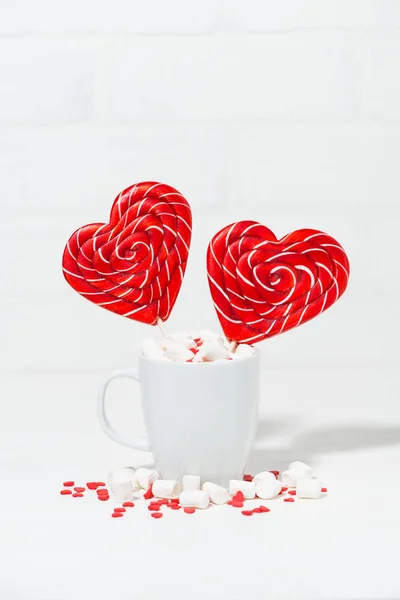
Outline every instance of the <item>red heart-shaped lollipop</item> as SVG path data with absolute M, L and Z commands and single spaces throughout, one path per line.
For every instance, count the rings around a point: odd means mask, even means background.
M 242 221 L 227 226 L 215 235 L 209 245 L 207 255 L 208 280 L 215 307 L 224 332 L 228 339 L 245 343 L 254 343 L 296 327 L 318 315 L 331 306 L 346 291 L 349 275 L 349 262 L 344 250 L 336 240 L 322 232 L 310 229 L 302 229 L 289 234 L 278 240 L 269 228 L 253 221 Z
M 187 201 L 176 189 L 164 184 L 153 182 L 143 182 L 131 186 L 120 193 L 115 200 L 111 209 L 110 222 L 106 224 L 99 223 L 83 226 L 70 237 L 63 254 L 63 272 L 68 283 L 83 296 L 94 303 L 120 315 L 148 324 L 156 324 L 158 319 L 166 321 L 176 301 L 186 267 L 191 237 L 192 220 L 190 207 Z

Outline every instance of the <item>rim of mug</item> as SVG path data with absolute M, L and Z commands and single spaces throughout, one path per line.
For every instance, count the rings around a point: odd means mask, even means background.
M 206 365 L 214 365 L 218 367 L 224 365 L 231 366 L 238 362 L 242 362 L 251 360 L 260 356 L 260 352 L 258 348 L 253 348 L 254 350 L 253 354 L 246 356 L 240 356 L 236 358 L 231 360 L 227 359 L 218 359 L 214 361 L 194 362 L 178 361 L 174 361 L 163 358 L 157 357 L 147 357 L 142 354 L 139 355 L 140 360 L 150 363 L 167 364 L 181 366 L 193 367 L 193 365 L 199 366 Z

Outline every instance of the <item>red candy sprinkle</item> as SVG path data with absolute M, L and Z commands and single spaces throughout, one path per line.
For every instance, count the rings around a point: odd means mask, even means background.
M 251 510 L 246 510 L 242 511 L 242 514 L 246 516 L 251 516 L 253 515 L 253 511 Z
M 98 486 L 97 482 L 87 482 L 86 487 L 90 490 L 96 490 Z
M 73 481 L 65 481 L 63 484 L 64 487 L 73 487 L 75 484 L 75 482 Z
M 289 497 L 291 498 L 284 498 L 283 501 L 286 502 L 293 502 L 295 501 L 293 497 Z
M 96 490 L 97 495 L 100 496 L 108 495 L 109 494 L 108 490 L 103 488 L 104 489 Z
M 160 505 L 150 505 L 152 504 L 148 505 L 148 510 L 151 511 L 159 511 L 160 509 Z
M 280 472 L 278 471 L 270 470 L 272 471 L 268 471 L 275 475 L 276 479 L 278 479 L 279 475 Z
M 197 344 L 199 344 L 202 340 L 202 338 L 194 338 L 194 342 Z
M 116 518 L 123 517 L 123 513 L 117 512 L 113 512 L 111 516 L 114 518 Z
M 163 514 L 160 512 L 153 512 L 151 515 L 152 517 L 157 519 L 163 517 Z
M 188 514 L 192 514 L 195 513 L 196 509 L 192 507 L 186 507 L 185 509 L 184 507 L 184 512 Z
M 324 493 L 326 493 L 328 491 L 327 488 L 323 487 L 322 489 L 321 487 L 321 492 Z
M 136 505 L 132 502 L 125 502 L 121 505 L 124 507 L 133 507 Z
M 235 499 L 232 503 L 232 506 L 238 508 L 242 508 L 244 505 L 244 503 L 236 500 Z
M 104 486 L 106 486 L 106 483 L 102 482 L 97 482 L 97 486 L 99 487 Z
M 60 494 L 63 495 L 68 495 L 72 494 L 72 491 L 68 489 L 64 489 L 60 491 Z
M 233 500 L 236 501 L 243 502 L 244 500 L 244 496 L 243 492 L 239 490 L 233 497 Z
M 286 492 L 288 489 L 288 487 L 284 486 L 283 488 L 282 486 L 281 492 Z
M 166 505 L 170 502 L 169 501 L 168 499 L 161 499 L 157 500 L 157 503 L 161 505 Z
M 79 493 L 83 492 L 85 491 L 85 487 L 74 487 L 74 490 Z
M 267 507 L 263 505 L 260 505 L 259 510 L 260 508 L 260 511 L 264 513 L 269 512 L 270 512 L 270 509 Z
M 182 507 L 178 504 L 176 503 L 174 503 L 170 505 L 170 508 L 174 510 L 178 510 Z
M 148 490 L 147 490 L 143 496 L 146 500 L 150 499 L 154 497 L 154 495 L 152 491 L 152 486 L 151 484 Z
M 122 513 L 126 512 L 126 509 L 122 507 L 116 507 L 118 508 L 114 508 L 114 512 L 116 513 L 118 512 Z
M 228 505 L 232 505 L 233 504 L 233 500 L 229 500 L 227 503 Z
M 243 480 L 248 482 L 252 482 L 254 478 L 251 474 L 246 474 L 243 476 Z
M 258 507 L 258 508 L 253 509 L 253 511 L 251 512 L 256 513 L 261 513 L 264 511 L 260 510 L 262 509 Z
M 106 501 L 109 500 L 109 496 L 101 495 L 102 496 L 98 496 L 98 500 L 102 501 Z
M 85 496 L 81 493 L 74 493 L 73 492 L 72 497 L 83 497 Z
M 296 494 L 296 490 L 289 490 L 288 493 L 289 494 L 293 496 L 297 495 Z

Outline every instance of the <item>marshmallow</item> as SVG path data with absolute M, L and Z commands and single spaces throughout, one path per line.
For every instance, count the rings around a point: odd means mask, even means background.
M 203 491 L 209 495 L 210 501 L 214 504 L 221 505 L 227 503 L 229 499 L 229 492 L 223 487 L 218 485 L 211 482 L 205 482 L 202 487 Z
M 253 484 L 255 485 L 262 480 L 267 479 L 272 481 L 272 480 L 276 481 L 276 478 L 274 474 L 268 471 L 264 471 L 257 474 L 253 479 Z
M 200 477 L 196 475 L 184 475 L 182 479 L 182 488 L 184 491 L 191 490 L 199 490 L 200 488 Z
M 147 338 L 143 340 L 141 347 L 142 355 L 149 358 L 160 358 L 164 356 L 163 349 L 151 338 Z
M 234 353 L 234 356 L 239 357 L 246 357 L 251 355 L 255 353 L 253 347 L 247 344 L 239 344 L 236 349 Z
M 282 473 L 281 478 L 282 484 L 288 487 L 292 488 L 296 488 L 298 481 L 302 479 L 307 477 L 307 475 L 304 471 L 292 469 L 288 469 Z
M 218 341 L 207 341 L 203 343 L 199 350 L 198 355 L 205 361 L 216 361 L 214 360 L 229 358 L 230 355 L 228 350 L 223 346 L 222 342 Z
M 135 471 L 134 467 L 125 467 L 112 471 L 108 476 L 108 482 L 115 502 L 120 503 L 127 501 L 131 501 L 133 497 L 133 492 L 138 490 L 138 488 Z
M 220 339 L 220 335 L 210 330 L 193 330 L 190 332 L 190 336 L 194 339 L 196 339 L 200 338 L 203 342 L 210 341 L 214 341 Z
M 181 488 L 180 484 L 174 480 L 166 480 L 158 479 L 154 481 L 152 488 L 153 495 L 156 497 L 169 499 L 172 498 L 176 498 L 180 495 Z
M 319 479 L 307 478 L 303 478 L 298 481 L 297 485 L 296 496 L 299 498 L 304 498 L 315 499 L 320 498 L 321 494 L 321 482 Z
M 312 467 L 301 461 L 295 461 L 289 464 L 289 470 L 302 471 L 309 477 L 312 475 Z
M 181 342 L 186 348 L 190 348 L 195 346 L 195 343 L 191 336 L 186 332 L 180 332 L 173 334 L 169 335 L 167 339 L 172 339 Z
M 258 481 L 256 485 L 256 494 L 259 498 L 266 499 L 270 499 L 278 496 L 282 489 L 282 485 L 280 481 L 279 481 L 273 476 L 273 480 L 269 478 L 265 478 Z
M 254 483 L 241 480 L 230 480 L 229 485 L 229 493 L 234 496 L 238 491 L 242 491 L 243 495 L 247 499 L 255 498 L 256 490 Z
M 202 490 L 198 490 L 190 489 L 182 491 L 179 497 L 179 502 L 182 507 L 191 507 L 203 509 L 207 509 L 210 503 L 210 499 L 207 493 Z
M 165 351 L 165 356 L 169 359 L 175 362 L 185 362 L 193 357 L 193 353 L 184 345 L 182 341 L 176 340 L 169 338 L 164 338 L 162 345 Z
M 150 470 L 146 468 L 140 468 L 136 470 L 136 479 L 139 486 L 143 489 L 147 490 L 150 486 L 158 477 L 158 473 L 155 469 Z

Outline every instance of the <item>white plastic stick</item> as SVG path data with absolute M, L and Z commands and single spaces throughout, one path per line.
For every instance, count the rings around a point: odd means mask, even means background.
M 158 318 L 157 316 L 157 324 L 163 336 L 163 337 L 167 337 L 167 334 L 162 321 L 159 316 Z

